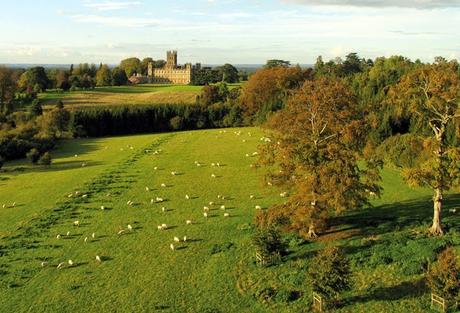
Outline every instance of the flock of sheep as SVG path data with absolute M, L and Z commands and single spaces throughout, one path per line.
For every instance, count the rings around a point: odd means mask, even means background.
M 213 201 L 209 201 L 203 208 L 202 213 L 203 218 L 206 220 L 211 216 L 210 212 L 213 208 L 223 210 L 223 218 L 228 218 L 232 215 L 227 210 L 225 203 L 225 201 L 228 197 L 219 194 L 217 197 L 218 204 Z M 177 250 L 182 243 L 186 243 L 188 239 L 186 235 L 182 236 L 173 236 L 172 240 L 169 244 L 169 249 L 173 251 Z M 134 232 L 134 228 L 132 225 L 128 224 L 125 229 L 120 227 L 117 233 L 118 236 L 128 233 Z M 156 205 L 161 204 L 167 200 L 159 196 L 155 196 L 150 199 L 150 205 Z M 70 259 L 68 261 L 59 263 L 56 267 L 58 269 L 74 266 L 75 262 Z M 78 191 L 77 191 L 67 195 L 69 198 L 76 197 L 86 198 L 89 196 Z M 157 226 L 158 231 L 165 231 L 171 228 L 166 223 L 162 223 Z M 84 243 L 96 238 L 96 233 L 93 232 L 90 236 L 84 237 Z M 212 168 L 219 168 L 225 166 L 220 162 L 209 163 Z M 125 203 L 129 206 L 133 206 L 137 204 L 141 204 L 141 202 L 136 202 L 130 199 Z M 184 224 L 188 227 L 192 226 L 195 223 L 190 219 L 186 219 Z M 205 162 L 195 161 L 193 166 L 202 167 L 206 165 Z M 72 227 L 79 227 L 83 224 L 78 220 L 76 220 L 72 222 Z M 59 234 L 55 235 L 58 240 L 65 236 L 70 237 L 70 230 L 65 235 Z M 103 259 L 100 255 L 96 255 L 94 259 L 99 263 L 102 263 Z M 177 170 L 170 171 L 171 176 L 176 176 L 181 175 Z M 161 155 L 163 150 L 159 149 L 152 152 L 153 155 Z M 149 193 L 154 190 L 147 185 L 145 188 L 145 192 Z M 190 200 L 193 198 L 188 194 L 184 195 L 185 200 Z M 257 210 L 261 210 L 263 207 L 257 204 L 253 207 Z M 262 136 L 261 141 L 267 142 L 271 139 Z M 48 266 L 48 263 L 45 261 L 41 263 L 42 268 Z M 212 172 L 211 178 L 216 178 L 221 177 Z M 253 200 L 257 198 L 253 194 L 249 195 L 249 199 Z M 280 193 L 280 197 L 287 197 L 287 192 Z M 236 131 L 233 133 L 237 136 L 241 136 L 241 131 Z M 166 213 L 167 209 L 163 206 L 161 209 L 161 213 Z M 165 188 L 169 186 L 165 183 L 161 183 L 161 188 Z M 105 206 L 101 205 L 99 210 L 106 210 Z M 156 166 L 152 169 L 157 172 L 160 168 Z M 220 133 L 225 133 L 227 130 L 221 130 Z M 135 149 L 131 146 L 127 147 L 131 150 Z M 259 154 L 255 152 L 251 156 L 255 156 Z M 251 137 L 251 132 L 247 134 Z M 246 142 L 246 138 L 241 141 Z M 146 150 L 146 152 L 151 152 L 150 150 Z

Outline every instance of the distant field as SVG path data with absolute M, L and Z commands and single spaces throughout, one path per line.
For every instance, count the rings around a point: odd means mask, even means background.
M 0 172 L 0 312 L 74 312 L 257 313 L 289 313 L 308 312 L 311 300 L 311 287 L 306 274 L 311 258 L 317 250 L 332 242 L 344 247 L 353 269 L 353 290 L 347 293 L 337 312 L 429 312 L 429 293 L 424 285 L 421 273 L 440 245 L 447 242 L 460 246 L 460 215 L 449 213 L 448 209 L 460 205 L 458 194 L 446 197 L 444 218 L 449 234 L 442 239 L 429 237 L 423 234 L 431 218 L 431 191 L 423 189 L 412 190 L 402 183 L 398 170 L 386 169 L 383 173 L 384 195 L 373 201 L 375 207 L 353 212 L 333 220 L 331 229 L 316 242 L 301 241 L 293 236 L 290 242 L 290 252 L 281 265 L 262 268 L 255 266 L 254 249 L 251 245 L 252 225 L 256 204 L 264 208 L 283 201 L 278 190 L 260 183 L 261 171 L 249 168 L 257 157 L 245 156 L 257 150 L 262 132 L 256 128 L 196 131 L 94 139 L 79 139 L 63 142 L 54 153 L 54 164 L 49 168 L 31 166 L 24 160 L 6 163 L 5 172 Z M 187 236 L 187 242 L 176 243 L 177 251 L 171 251 L 169 246 L 175 237 Z M 73 259 L 74 266 L 58 270 L 56 265 Z M 133 225 L 133 231 L 120 236 L 116 232 Z M 170 226 L 169 230 L 158 231 L 157 226 L 164 223 Z M 210 206 L 209 218 L 203 216 L 203 206 Z M 166 202 L 150 204 L 157 197 L 162 197 Z M 101 265 L 94 259 L 97 254 L 103 257 Z M 72 226 L 75 220 L 82 222 L 79 227 Z M 193 220 L 193 225 L 186 225 L 186 219 Z M 42 260 L 49 263 L 41 268 Z M 222 166 L 211 166 L 218 161 Z M 135 205 L 126 205 L 130 199 Z
M 66 92 L 60 91 L 48 91 L 39 95 L 45 106 L 55 104 L 57 100 L 62 100 L 65 105 L 74 107 L 104 105 L 116 105 L 155 104 L 163 104 L 167 103 L 176 104 L 194 104 L 196 100 L 196 96 L 200 94 L 202 86 L 180 85 L 150 84 L 140 84 L 142 85 L 103 87 L 98 87 L 92 90 L 80 91 L 70 91 Z M 231 89 L 241 84 L 230 84 Z

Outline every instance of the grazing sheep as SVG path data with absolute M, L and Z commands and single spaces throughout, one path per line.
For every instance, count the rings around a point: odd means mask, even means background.
M 4 205 L 1 207 L 5 208 L 6 206 L 6 204 L 2 204 Z
M 203 215 L 205 218 L 208 218 L 208 213 L 206 212 L 204 212 Z
M 162 212 L 165 213 L 166 209 L 165 207 L 162 207 Z
M 260 153 L 257 152 L 254 152 L 253 151 L 252 156 L 256 156 Z
M 133 227 L 129 224 L 128 223 L 127 228 L 129 231 L 133 231 Z
M 74 157 L 78 157 L 78 154 L 75 154 Z
M 103 206 L 100 207 L 101 210 L 105 210 L 105 207 Z
M 192 221 L 190 220 L 186 220 L 186 225 L 192 225 Z
M 209 212 L 209 207 L 205 206 L 203 208 L 204 211 Z
M 271 182 L 267 182 L 268 187 L 269 186 L 272 186 L 272 183 Z
M 210 206 L 214 205 L 214 203 L 215 202 L 211 201 L 209 203 Z
M 250 195 L 250 198 L 251 200 L 255 198 L 255 196 L 254 195 Z
M 178 237 L 174 237 L 174 241 L 176 242 L 180 242 L 180 239 Z
M 170 246 L 170 248 L 173 252 L 175 249 L 175 248 L 174 244 L 171 243 Z
M 17 202 L 13 202 L 12 207 L 15 207 L 16 203 Z
M 158 167 L 155 166 L 154 169 L 155 171 L 158 170 Z
M 165 188 L 166 186 L 167 185 L 163 183 L 162 182 L 161 187 Z
M 57 265 L 57 269 L 61 269 L 65 264 L 65 262 L 62 262 Z
M 211 166 L 214 167 L 215 167 L 215 163 L 211 163 Z
M 166 230 L 168 228 L 167 224 L 163 224 L 161 225 L 162 229 Z
M 73 266 L 74 262 L 70 259 L 69 258 L 68 263 L 69 266 Z
M 261 210 L 262 209 L 261 206 L 257 205 L 255 207 L 256 210 Z
M 66 236 L 70 236 L 70 231 L 67 231 Z
M 42 262 L 41 263 L 41 267 L 43 267 L 47 266 L 48 262 L 44 261 Z
M 217 195 L 217 198 L 220 199 L 222 198 L 222 195 L 218 194 L 220 195 Z
M 127 231 L 123 229 L 120 229 L 117 234 L 120 235 L 121 235 Z
M 177 174 L 177 172 L 176 171 L 172 171 L 171 174 L 171 175 L 176 176 Z
M 189 200 L 190 198 L 190 197 L 187 193 L 185 196 L 185 199 Z
M 77 220 L 73 222 L 73 225 L 79 227 L 80 226 L 80 222 L 81 221 Z
M 164 199 L 160 197 L 156 197 L 156 202 L 163 202 L 164 200 Z
M 82 195 L 82 198 L 87 198 L 88 196 L 89 195 L 86 194 Z
M 199 163 L 196 164 L 197 167 L 201 167 L 201 164 Z
M 287 192 L 282 192 L 281 194 L 280 192 L 280 197 L 286 197 L 287 196 Z
M 216 175 L 215 174 L 211 174 L 212 179 L 213 178 L 216 178 Z
M 59 233 L 56 237 L 56 239 L 60 239 L 61 237 L 61 235 Z
M 85 243 L 87 243 L 88 239 L 88 237 L 85 237 L 84 240 Z
M 160 225 L 158 225 L 157 228 L 159 230 L 163 230 L 163 227 Z
M 220 167 L 221 165 L 218 161 L 216 164 L 217 167 Z
M 95 235 L 96 236 L 94 232 L 93 232 L 91 236 L 94 240 L 95 239 Z
M 102 262 L 101 257 L 98 255 L 96 255 L 95 259 L 97 260 L 95 261 Z
M 230 215 L 230 213 L 224 213 L 224 217 L 229 217 Z
M 81 166 L 81 167 L 85 167 L 86 165 L 86 163 L 82 163 Z
M 225 205 L 221 205 L 220 208 L 221 210 L 225 210 L 226 209 Z
M 154 203 L 154 199 L 152 198 L 150 202 L 152 205 Z
M 146 186 L 145 189 L 147 192 L 150 191 L 149 187 Z
M 457 211 L 457 209 L 455 208 L 453 209 L 449 209 L 449 212 L 452 213 L 456 213 Z
M 187 237 L 185 235 L 183 238 L 184 243 L 185 242 L 187 241 Z
M 251 156 L 249 154 L 245 154 L 246 158 L 247 157 Z

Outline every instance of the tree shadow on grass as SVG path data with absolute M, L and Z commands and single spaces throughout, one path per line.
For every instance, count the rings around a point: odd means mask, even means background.
M 366 237 L 372 235 L 378 235 L 393 232 L 397 229 L 401 230 L 423 225 L 430 224 L 433 212 L 431 197 L 424 197 L 424 198 L 392 203 L 365 209 L 331 219 L 330 224 L 332 231 L 337 227 L 342 227 L 337 231 L 343 231 L 344 228 L 348 229 L 355 229 L 359 230 L 358 236 Z M 453 220 L 460 221 L 459 215 L 449 214 L 448 210 L 460 206 L 460 194 L 449 195 L 444 198 L 443 209 L 444 213 L 443 222 L 449 226 Z
M 367 294 L 355 296 L 345 299 L 342 304 L 343 307 L 355 304 L 356 303 L 365 303 L 371 301 L 396 301 L 405 299 L 418 298 L 429 292 L 424 278 L 419 279 L 414 281 L 405 281 L 393 286 L 385 287 L 381 287 L 370 290 Z

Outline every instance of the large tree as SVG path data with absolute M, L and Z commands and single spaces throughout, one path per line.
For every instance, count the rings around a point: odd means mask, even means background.
M 7 68 L 0 65 L 0 112 L 7 112 L 12 101 L 13 101 L 17 86 L 15 79 L 13 70 Z
M 276 112 L 268 121 L 266 125 L 270 135 L 267 145 L 263 147 L 262 164 L 269 165 L 270 171 L 267 177 L 270 183 L 291 191 L 291 195 L 286 203 L 273 207 L 259 218 L 265 223 L 279 223 L 308 237 L 316 237 L 318 232 L 322 230 L 328 217 L 348 209 L 357 209 L 368 203 L 370 192 L 379 193 L 380 189 L 376 183 L 379 179 L 377 162 L 368 162 L 368 166 L 361 169 L 358 165 L 358 151 L 364 144 L 364 129 L 362 112 L 358 109 L 355 98 L 341 80 L 320 78 L 313 81 L 306 81 L 300 89 L 294 92 L 283 109 Z
M 239 80 L 239 74 L 237 68 L 230 64 L 224 64 L 224 65 L 217 68 L 220 77 L 222 82 L 229 83 L 237 83 Z
M 112 83 L 112 75 L 110 70 L 108 66 L 104 64 L 105 65 L 101 65 L 99 70 L 97 71 L 96 76 L 96 86 L 110 86 Z
M 34 67 L 29 69 L 21 75 L 18 84 L 21 89 L 29 92 L 33 91 L 35 92 L 39 92 L 43 91 L 47 88 L 49 84 L 49 80 L 46 73 L 45 69 L 42 67 Z
M 444 193 L 460 183 L 460 149 L 449 142 L 447 137 L 448 131 L 459 119 L 460 88 L 459 65 L 457 61 L 448 62 L 439 58 L 434 64 L 428 64 L 420 66 L 403 77 L 400 82 L 392 91 L 392 100 L 399 105 L 402 114 L 411 114 L 415 122 L 423 129 L 428 129 L 427 133 L 433 143 L 429 146 L 432 151 L 432 158 L 416 167 L 405 170 L 404 176 L 409 184 L 428 187 L 433 189 L 433 219 L 430 232 L 435 235 L 443 235 L 441 219 L 442 206 Z
M 130 58 L 128 58 L 121 61 L 119 67 L 125 71 L 127 77 L 131 77 L 134 74 L 138 73 L 142 73 L 142 69 L 141 62 L 138 58 L 134 57 Z

